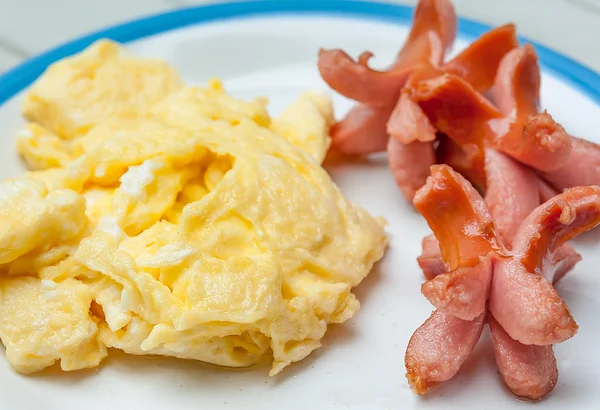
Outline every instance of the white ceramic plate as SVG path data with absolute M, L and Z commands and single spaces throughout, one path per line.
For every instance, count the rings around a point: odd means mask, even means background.
M 350 409 L 354 410 L 407 409 L 518 409 L 532 406 L 516 400 L 502 385 L 496 371 L 487 334 L 457 376 L 423 399 L 411 392 L 404 376 L 403 355 L 411 333 L 429 316 L 432 308 L 419 292 L 422 276 L 414 258 L 420 253 L 420 239 L 429 231 L 423 219 L 403 200 L 388 171 L 385 157 L 376 157 L 363 163 L 342 166 L 329 170 L 346 195 L 370 211 L 388 219 L 391 245 L 386 257 L 355 291 L 363 306 L 358 316 L 343 325 L 332 326 L 324 339 L 324 346 L 300 363 L 291 366 L 274 378 L 269 378 L 266 366 L 246 371 L 222 371 L 197 362 L 170 359 L 127 357 L 115 353 L 97 370 L 68 373 L 52 370 L 30 378 L 14 373 L 0 351 L 0 409 L 92 410 L 121 409 L 290 409 Z M 341 47 L 355 55 L 367 48 L 375 53 L 378 65 L 385 65 L 395 54 L 408 31 L 412 10 L 401 6 L 336 0 L 295 1 L 279 0 L 192 8 L 132 22 L 81 38 L 40 56 L 0 77 L 0 132 L 3 136 L 0 152 L 1 178 L 16 175 L 24 170 L 14 150 L 14 132 L 21 123 L 19 108 L 22 91 L 53 61 L 81 50 L 99 37 L 109 37 L 124 42 L 139 55 L 163 58 L 175 66 L 189 83 L 203 83 L 212 76 L 222 77 L 228 90 L 240 98 L 268 95 L 275 113 L 305 89 L 326 89 L 315 66 L 319 47 Z M 600 402 L 600 353 L 596 347 L 600 338 L 600 274 L 600 230 L 594 231 L 577 240 L 575 246 L 585 258 L 559 286 L 581 328 L 577 336 L 555 348 L 561 378 L 554 392 L 540 405 L 547 409 L 597 409 Z M 600 76 L 562 56 L 536 44 L 543 66 L 542 104 L 572 133 L 600 143 Z M 488 28 L 475 22 L 460 20 L 456 51 Z M 351 103 L 335 95 L 336 113 L 341 116 Z

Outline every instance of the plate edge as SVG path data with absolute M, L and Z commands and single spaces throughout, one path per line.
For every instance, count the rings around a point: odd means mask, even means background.
M 126 43 L 195 24 L 204 24 L 220 20 L 237 19 L 254 16 L 267 16 L 292 14 L 354 16 L 359 18 L 397 23 L 405 23 L 411 20 L 414 8 L 410 6 L 388 3 L 357 0 L 246 0 L 180 8 L 173 10 L 131 20 L 92 32 L 60 45 L 29 59 L 0 76 L 0 107 L 7 101 L 33 83 L 52 63 L 81 51 L 98 39 L 108 38 L 122 43 Z M 520 42 L 532 44 L 538 53 L 541 65 L 573 86 L 600 106 L 600 75 L 583 64 L 535 41 L 519 36 Z M 458 17 L 458 35 L 476 38 L 493 27 L 470 19 Z

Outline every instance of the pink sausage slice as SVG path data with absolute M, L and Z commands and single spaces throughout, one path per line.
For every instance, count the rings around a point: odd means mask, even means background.
M 422 287 L 422 293 L 437 308 L 465 320 L 471 320 L 484 312 L 490 285 L 492 269 L 491 259 L 486 256 L 492 252 L 502 254 L 503 249 L 496 239 L 496 232 L 493 220 L 482 198 L 466 179 L 446 165 L 433 165 L 431 169 L 431 174 L 426 183 L 416 194 L 413 203 L 418 211 L 424 216 L 439 242 L 443 259 L 448 267 L 448 271 L 426 282 Z
M 473 321 L 465 321 L 437 310 L 414 332 L 409 342 L 405 356 L 406 376 L 411 387 L 421 396 L 436 385 L 452 378 L 458 371 L 478 342 L 485 324 L 485 314 L 482 314 Z
M 543 178 L 560 191 L 576 186 L 595 185 L 600 185 L 600 145 L 588 141 L 573 137 L 571 137 L 572 146 L 572 150 L 564 166 L 551 172 L 542 173 Z
M 537 55 L 534 48 L 529 43 L 523 47 L 514 49 L 507 53 L 502 59 L 499 66 L 492 91 L 492 96 L 495 104 L 504 115 L 511 116 L 520 123 L 524 123 L 530 116 L 537 114 L 539 110 L 540 88 L 540 72 Z
M 388 140 L 388 159 L 390 168 L 396 182 L 404 196 L 407 200 L 412 201 L 416 191 L 424 185 L 429 174 L 429 167 L 435 163 L 435 155 L 433 143 L 416 141 L 409 144 L 403 144 L 392 138 Z
M 414 68 L 408 68 L 396 71 L 377 71 L 372 69 L 367 65 L 372 53 L 368 52 L 363 53 L 356 62 L 342 50 L 336 49 L 334 50 L 319 50 L 318 66 L 321 76 L 330 87 L 345 96 L 361 103 L 377 106 L 388 105 L 397 99 L 401 89 Z
M 528 119 L 522 127 L 522 133 L 515 137 L 515 134 L 508 133 L 501 136 L 494 141 L 497 148 L 523 163 L 528 165 L 540 171 L 553 171 L 565 166 L 569 160 L 573 146 L 572 139 L 560 124 L 556 123 L 553 119 L 547 112 L 543 112 Z
M 600 186 L 572 188 L 535 209 L 520 227 L 513 243 L 514 257 L 499 261 L 494 271 L 489 308 L 496 319 L 512 338 L 524 344 L 545 345 L 560 343 L 572 337 L 577 331 L 578 327 L 565 303 L 549 281 L 544 277 L 547 270 L 553 269 L 556 251 L 566 242 L 579 234 L 592 228 L 600 223 Z
M 513 239 L 522 222 L 540 203 L 540 199 L 538 178 L 533 171 L 500 152 L 492 149 L 485 149 L 485 168 L 487 179 L 486 186 L 485 201 L 495 222 L 498 232 L 502 239 L 505 246 L 511 249 Z
M 448 272 L 442 256 L 438 241 L 435 236 L 432 234 L 423 238 L 422 243 L 422 254 L 416 259 L 421 268 L 426 279 L 433 279 L 438 275 Z
M 436 140 L 436 130 L 432 125 L 427 117 L 418 104 L 415 103 L 407 92 L 403 92 L 387 123 L 387 132 L 391 137 L 404 144 L 408 144 L 414 141 L 429 142 Z
M 443 66 L 443 71 L 452 74 L 456 75 L 464 79 L 478 91 L 483 92 L 487 91 L 493 84 L 499 69 L 500 63 L 505 55 L 511 50 L 519 46 L 516 34 L 516 29 L 513 23 L 495 28 L 484 34 L 470 45 L 456 57 Z
M 558 377 L 557 363 L 551 346 L 524 345 L 514 340 L 507 334 L 499 323 L 490 315 L 488 318 L 494 347 L 494 351 L 499 372 L 504 382 L 514 395 L 532 400 L 539 400 L 552 391 L 556 384 Z
M 332 144 L 332 148 L 341 153 L 347 155 L 365 155 L 373 153 L 385 151 L 388 143 L 388 136 L 386 130 L 386 121 L 390 114 L 394 106 L 378 107 L 360 104 L 351 109 L 343 120 L 335 124 L 331 130 Z

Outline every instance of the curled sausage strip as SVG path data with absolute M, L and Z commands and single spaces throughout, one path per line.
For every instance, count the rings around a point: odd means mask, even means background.
M 566 242 L 600 223 L 600 186 L 572 188 L 538 207 L 523 223 L 517 233 L 513 242 L 513 250 L 515 257 L 499 261 L 494 271 L 489 307 L 495 318 L 512 338 L 524 344 L 545 345 L 559 343 L 572 337 L 577 331 L 578 327 L 566 305 L 551 283 L 545 277 L 548 270 L 554 271 L 555 255 L 558 249 Z
M 422 187 L 429 174 L 429 167 L 435 163 L 435 154 L 433 146 L 430 142 L 425 142 L 415 141 L 408 144 L 403 144 L 392 138 L 388 140 L 388 160 L 392 173 L 397 184 L 401 190 L 405 198 L 413 198 L 418 189 Z
M 495 319 L 490 315 L 488 319 L 491 332 L 496 360 L 500 375 L 507 386 L 516 396 L 522 397 L 532 400 L 537 400 L 543 397 L 553 390 L 557 382 L 558 376 L 557 364 L 551 345 L 546 346 L 524 345 L 512 339 Z
M 332 147 L 336 150 L 347 155 L 359 155 L 369 153 L 384 151 L 387 147 L 388 139 L 385 122 L 392 110 L 393 106 L 376 107 L 363 104 L 358 104 L 352 108 L 343 120 L 333 125 L 331 130 L 332 140 Z
M 521 397 L 536 400 L 546 395 L 554 388 L 557 378 L 556 362 L 551 345 L 538 346 L 534 345 L 525 345 L 511 338 L 495 320 L 491 317 L 490 325 L 497 363 L 502 378 L 513 393 Z M 493 167 L 494 171 L 489 170 L 489 175 L 501 173 L 503 177 L 488 181 L 488 190 L 485 201 L 494 210 L 490 212 L 494 218 L 505 219 L 511 215 L 520 221 L 525 220 L 532 209 L 535 209 L 540 197 L 538 190 L 538 181 L 535 176 L 524 172 L 529 170 L 500 153 L 487 149 L 486 154 L 487 167 Z M 441 251 L 435 237 L 429 236 L 423 240 L 423 254 L 418 260 L 428 279 L 432 279 L 446 272 L 446 265 L 441 255 Z M 580 260 L 580 256 L 568 245 L 562 243 L 552 255 L 552 263 L 546 263 L 545 275 L 554 275 L 554 281 L 558 280 Z M 519 194 L 526 197 L 523 203 L 529 203 L 529 209 L 514 210 L 509 207 L 493 206 L 503 191 L 505 196 L 515 196 Z M 451 334 L 459 333 L 466 326 L 464 322 L 457 320 L 452 322 L 456 329 L 443 329 Z M 511 247 L 513 238 L 510 232 L 514 232 L 514 223 L 505 234 L 505 244 Z M 420 363 L 415 357 L 414 351 L 421 351 L 413 346 L 412 369 L 419 368 Z M 593 191 L 585 193 L 588 202 L 594 202 Z M 434 368 L 431 363 L 427 362 L 422 368 L 427 369 Z M 529 247 L 539 249 L 540 245 L 536 242 Z M 425 336 L 420 335 L 422 345 Z M 472 348 L 467 344 L 460 348 Z M 499 263 L 503 263 L 506 258 L 501 258 Z M 426 334 L 425 329 L 419 331 Z M 444 189 L 452 190 L 449 186 Z M 448 327 L 448 322 L 444 322 Z
M 493 84 L 499 69 L 500 63 L 506 54 L 519 46 L 515 27 L 512 23 L 507 25 L 498 27 L 484 34 L 474 42 L 466 49 L 453 59 L 444 65 L 442 70 L 447 73 L 456 75 L 464 79 L 478 91 L 483 92 L 487 91 Z
M 358 61 L 354 61 L 341 50 L 321 50 L 319 54 L 319 69 L 324 80 L 334 89 L 344 95 L 362 103 L 353 108 L 331 131 L 332 147 L 344 154 L 367 154 L 385 150 L 387 143 L 386 123 L 395 105 L 401 90 L 410 74 L 421 65 L 437 67 L 442 63 L 445 51 L 451 47 L 456 34 L 456 15 L 449 0 L 421 0 L 416 9 L 410 34 L 392 66 L 384 72 L 374 70 L 368 67 L 367 61 L 371 54 L 365 52 Z
M 540 73 L 537 55 L 534 49 L 529 43 L 523 47 L 514 49 L 505 54 L 498 67 L 497 73 L 491 93 L 494 103 L 503 114 L 515 118 L 518 122 L 523 123 L 531 116 L 539 113 L 540 77 Z
M 405 356 L 406 376 L 411 387 L 421 396 L 436 385 L 452 378 L 458 371 L 478 342 L 485 325 L 485 313 L 471 321 L 465 321 L 437 310 L 414 332 L 409 342 Z
M 492 274 L 492 251 L 501 253 L 501 245 L 497 242 L 494 223 L 483 200 L 469 182 L 446 165 L 433 165 L 431 169 L 431 175 L 424 186 L 416 194 L 413 202 L 417 210 L 424 216 L 439 242 L 443 258 L 449 270 L 424 283 L 421 290 L 424 296 L 437 308 L 464 320 L 471 320 L 484 312 Z
M 595 185 L 600 185 L 600 145 L 571 136 L 572 150 L 564 166 L 553 171 L 542 173 L 543 178 L 556 188 L 562 190 L 576 186 Z
M 540 203 L 539 184 L 538 179 L 533 171 L 500 152 L 487 148 L 485 152 L 485 169 L 487 177 L 485 201 L 495 222 L 497 231 L 505 246 L 511 248 L 512 241 L 521 224 L 525 219 Z

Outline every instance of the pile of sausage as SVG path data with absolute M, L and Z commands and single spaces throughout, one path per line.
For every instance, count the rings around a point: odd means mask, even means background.
M 324 80 L 335 90 L 359 103 L 332 130 L 332 149 L 347 155 L 362 155 L 387 150 L 390 168 L 404 196 L 414 204 L 434 232 L 423 240 L 419 263 L 427 280 L 422 286 L 422 293 L 437 309 L 411 338 L 404 358 L 409 382 L 419 395 L 456 374 L 477 343 L 486 323 L 490 328 L 499 372 L 509 389 L 517 396 L 537 400 L 554 389 L 558 374 L 552 346 L 574 336 L 578 327 L 554 285 L 582 259 L 566 242 L 600 223 L 600 146 L 569 135 L 548 113 L 539 111 L 540 75 L 536 52 L 531 45 L 519 46 L 513 25 L 501 26 L 483 35 L 455 58 L 445 63 L 444 58 L 456 35 L 456 15 L 449 0 L 421 0 L 416 8 L 412 30 L 390 69 L 376 72 L 367 65 L 372 53 L 365 52 L 355 61 L 342 50 L 320 50 L 318 67 Z

